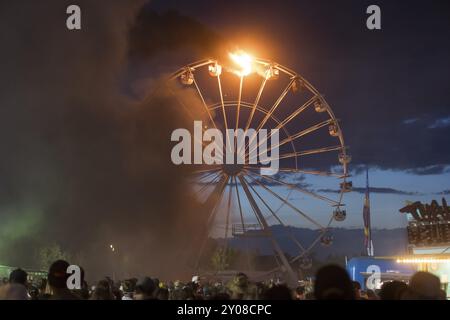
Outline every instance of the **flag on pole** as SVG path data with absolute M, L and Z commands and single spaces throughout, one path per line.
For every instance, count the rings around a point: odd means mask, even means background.
M 371 228 L 370 205 L 370 190 L 369 186 L 368 167 L 366 169 L 366 188 L 364 202 L 363 210 L 364 230 L 364 245 L 367 251 L 368 256 L 373 256 L 374 252 L 373 253 L 374 250 L 371 235 Z

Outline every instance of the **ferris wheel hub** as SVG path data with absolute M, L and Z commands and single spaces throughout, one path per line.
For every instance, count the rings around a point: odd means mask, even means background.
M 224 164 L 223 166 L 222 164 L 222 169 L 225 174 L 229 176 L 236 176 L 240 174 L 243 170 L 244 169 L 244 165 L 242 164 Z

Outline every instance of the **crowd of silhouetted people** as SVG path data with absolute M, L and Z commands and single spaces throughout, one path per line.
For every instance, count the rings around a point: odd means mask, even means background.
M 230 280 L 225 282 L 216 280 L 211 281 L 195 275 L 189 282 L 174 281 L 165 282 L 149 277 L 127 279 L 122 281 L 116 282 L 107 276 L 90 287 L 84 279 L 84 272 L 81 268 L 80 287 L 70 290 L 67 285 L 69 276 L 67 270 L 69 263 L 63 260 L 58 260 L 51 265 L 48 272 L 47 278 L 35 279 L 31 280 L 26 271 L 19 269 L 12 271 L 8 278 L 4 278 L 0 284 L 0 300 L 256 300 L 428 300 L 446 300 L 446 293 L 441 288 L 440 279 L 431 273 L 423 272 L 418 272 L 411 277 L 408 283 L 397 281 L 385 281 L 379 290 L 362 290 L 360 283 L 351 280 L 345 269 L 336 265 L 328 265 L 319 269 L 313 282 L 308 284 L 301 281 L 295 289 L 291 289 L 280 281 L 251 282 L 245 273 L 238 273 Z

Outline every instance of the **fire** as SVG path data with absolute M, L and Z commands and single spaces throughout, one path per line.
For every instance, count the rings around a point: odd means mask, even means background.
M 239 51 L 235 53 L 229 53 L 229 55 L 231 59 L 234 63 L 240 67 L 240 70 L 236 71 L 236 73 L 240 76 L 246 76 L 253 72 L 253 57 L 246 53 L 242 51 Z

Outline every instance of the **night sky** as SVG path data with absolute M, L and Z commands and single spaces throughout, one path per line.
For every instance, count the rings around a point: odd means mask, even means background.
M 209 28 L 237 46 L 263 57 L 271 58 L 299 72 L 323 93 L 342 123 L 344 134 L 353 158 L 352 167 L 354 184 L 358 191 L 348 196 L 346 202 L 352 217 L 347 221 L 348 226 L 361 226 L 362 220 L 360 215 L 365 182 L 363 169 L 367 164 L 370 168 L 370 183 L 372 187 L 372 214 L 374 227 L 393 227 L 404 226 L 405 220 L 398 211 L 404 204 L 405 200 L 420 200 L 428 203 L 431 199 L 439 199 L 450 192 L 450 5 L 447 1 L 232 1 L 212 3 L 208 1 L 156 1 L 148 7 L 161 11 L 174 9 L 185 15 L 195 18 Z M 371 4 L 379 5 L 382 12 L 382 30 L 370 31 L 365 26 L 366 17 L 365 10 Z
M 405 218 L 397 211 L 409 200 L 429 201 L 450 194 L 450 1 L 417 1 L 264 1 L 176 1 L 168 0 L 104 1 L 0 1 L 0 62 L 0 230 L 0 259 L 10 258 L 11 263 L 27 261 L 32 245 L 55 240 L 71 250 L 85 251 L 107 261 L 109 242 L 121 244 L 131 254 L 152 251 L 161 259 L 174 259 L 169 246 L 161 248 L 160 241 L 191 239 L 173 225 L 184 228 L 199 219 L 197 203 L 185 199 L 184 170 L 170 166 L 170 131 L 188 123 L 170 108 L 157 108 L 145 99 L 162 77 L 188 63 L 238 48 L 262 58 L 273 60 L 298 72 L 320 90 L 339 119 L 353 160 L 350 167 L 355 191 L 346 196 L 348 218 L 340 227 L 361 227 L 366 164 L 370 169 L 373 228 L 393 228 L 405 225 Z M 65 29 L 66 7 L 74 2 L 82 8 L 83 29 L 76 32 Z M 371 3 L 381 6 L 382 30 L 369 31 L 366 27 L 366 9 Z M 316 185 L 331 196 L 337 185 Z M 307 210 L 314 210 L 314 203 L 303 202 Z M 168 105 L 164 100 L 155 106 Z M 179 243 L 171 243 L 180 250 Z

